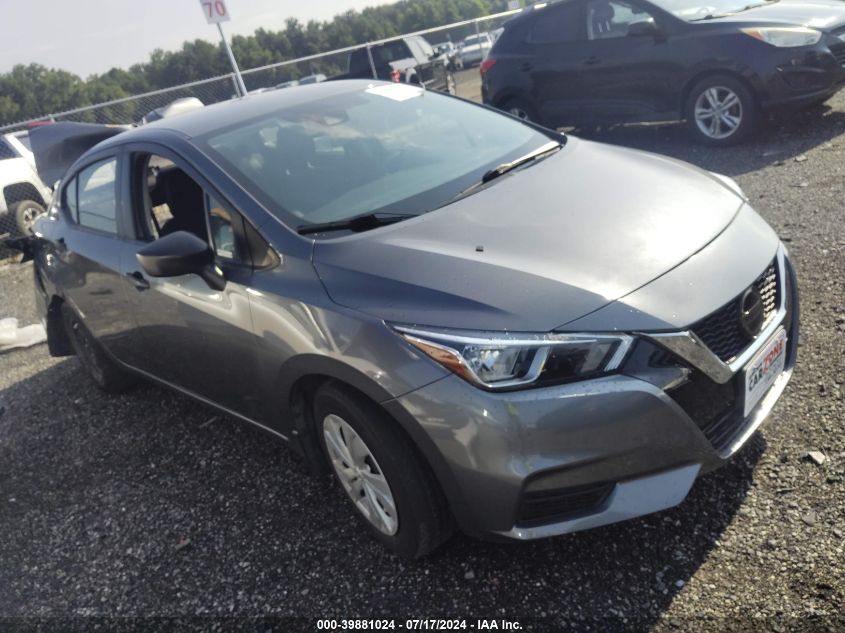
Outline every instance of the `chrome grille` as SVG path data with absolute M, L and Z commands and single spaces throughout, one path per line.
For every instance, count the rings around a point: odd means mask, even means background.
M 740 295 L 714 313 L 693 325 L 691 329 L 707 346 L 710 350 L 724 362 L 728 362 L 741 353 L 751 342 L 741 328 L 739 319 L 741 295 Z M 770 320 L 777 310 L 779 293 L 777 268 L 774 260 L 761 275 L 755 280 L 754 284 L 759 292 L 764 306 L 764 325 Z

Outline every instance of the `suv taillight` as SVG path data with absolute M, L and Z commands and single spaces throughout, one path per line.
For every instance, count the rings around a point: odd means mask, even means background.
M 495 65 L 497 59 L 488 57 L 488 58 L 484 59 L 480 65 L 479 70 L 482 77 Z

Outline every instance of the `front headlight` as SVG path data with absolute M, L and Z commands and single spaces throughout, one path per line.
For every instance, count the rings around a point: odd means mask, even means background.
M 797 47 L 814 45 L 820 41 L 822 34 L 820 31 L 810 28 L 804 27 L 763 27 L 759 28 L 747 28 L 741 29 L 745 34 L 777 47 Z
M 618 369 L 631 346 L 633 338 L 627 335 L 559 334 L 516 334 L 493 332 L 470 333 L 435 329 L 423 329 L 394 325 L 393 329 L 415 347 L 448 369 L 476 386 L 491 390 L 508 389 L 532 385 L 544 385 L 597 377 Z

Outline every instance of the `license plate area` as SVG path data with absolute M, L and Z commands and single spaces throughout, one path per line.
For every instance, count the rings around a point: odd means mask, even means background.
M 744 368 L 744 412 L 743 417 L 747 417 L 768 391 L 784 370 L 785 363 L 787 336 L 784 329 L 780 328 L 769 340 Z

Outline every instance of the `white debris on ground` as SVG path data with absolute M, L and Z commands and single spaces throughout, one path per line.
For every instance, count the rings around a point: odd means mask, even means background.
M 2 318 L 0 321 L 0 353 L 15 348 L 27 347 L 44 342 L 47 337 L 45 329 L 41 324 L 37 324 L 19 327 L 17 318 Z

